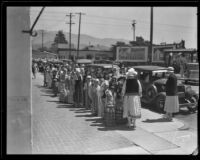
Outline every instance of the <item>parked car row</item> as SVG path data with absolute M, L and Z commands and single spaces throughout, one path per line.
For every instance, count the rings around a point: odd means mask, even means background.
M 160 111 L 164 111 L 164 104 L 166 96 L 165 87 L 167 79 L 167 77 L 169 73 L 169 69 L 165 67 L 155 66 L 134 66 L 135 69 L 138 73 L 138 77 L 141 83 L 142 87 L 143 96 L 142 96 L 141 100 L 144 104 L 148 104 L 148 106 L 150 106 Z M 183 84 L 182 81 L 178 80 L 178 92 L 177 94 L 179 98 L 180 108 L 185 107 L 186 107 L 191 111 L 193 112 L 197 110 L 199 97 L 198 93 L 197 93 L 193 90 L 192 89 L 190 85 Z

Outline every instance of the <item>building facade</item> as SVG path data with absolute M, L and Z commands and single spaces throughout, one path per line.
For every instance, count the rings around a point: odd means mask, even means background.
M 7 40 L 7 107 L 6 105 L 7 113 L 7 136 L 6 134 L 7 141 L 7 145 L 6 154 L 32 154 L 32 135 L 31 129 L 32 125 L 31 118 L 32 113 L 31 106 L 31 73 L 32 75 L 31 66 L 31 50 L 32 52 L 30 34 L 21 32 L 24 30 L 29 30 L 31 25 L 30 20 L 30 7 L 7 7 Z
M 107 59 L 112 60 L 113 58 L 113 52 L 109 51 L 105 51 L 93 50 L 80 50 L 79 53 L 79 57 L 77 58 L 82 59 L 96 59 L 98 60 L 103 59 Z M 58 52 L 58 58 L 61 59 L 70 59 L 70 51 L 65 49 L 60 49 Z M 77 57 L 77 50 L 71 50 L 71 56 L 73 57 Z
M 185 41 L 183 40 L 182 39 L 180 43 L 171 43 L 173 44 L 162 43 L 158 45 L 154 44 L 152 46 L 152 53 L 150 50 L 150 43 L 149 41 L 145 41 L 142 37 L 136 37 L 136 41 L 130 41 L 130 44 L 128 45 L 118 45 L 116 51 L 116 61 L 118 61 L 128 65 L 133 65 L 150 64 L 154 65 L 165 66 L 169 63 L 166 62 L 168 61 L 167 59 L 168 57 L 167 50 L 175 50 L 180 49 L 184 50 L 185 48 Z M 150 59 L 148 58 L 151 57 Z
M 41 52 L 43 51 L 33 50 L 32 51 L 32 58 L 35 59 L 42 59 L 46 58 L 49 59 L 54 58 L 52 59 L 57 59 L 58 55 L 57 57 L 57 54 L 45 51 Z

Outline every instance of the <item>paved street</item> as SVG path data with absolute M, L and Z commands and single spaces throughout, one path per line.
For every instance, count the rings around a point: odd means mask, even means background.
M 196 113 L 192 113 L 188 112 L 187 108 L 185 108 L 181 110 L 180 113 L 179 113 L 176 115 L 174 117 L 181 121 L 185 124 L 184 128 L 188 128 L 190 130 L 194 132 L 197 132 L 197 120 L 198 122 L 197 115 L 197 111 Z
M 184 126 L 184 123 L 176 119 L 171 122 L 164 122 L 160 120 L 161 115 L 148 110 L 149 109 L 142 109 L 142 118 L 137 121 L 137 126 L 136 130 L 129 130 L 124 126 L 118 126 L 110 128 L 105 127 L 100 117 L 92 117 L 90 111 L 83 108 L 75 108 L 72 106 L 58 102 L 58 97 L 53 97 L 52 91 L 43 87 L 43 76 L 39 73 L 36 79 L 32 79 L 32 125 L 33 147 L 33 154 L 190 154 L 197 146 L 197 133 L 191 130 L 179 131 L 178 129 Z
M 179 119 L 181 121 L 185 124 L 184 128 L 187 128 L 192 131 L 195 132 L 197 131 L 197 112 L 195 113 L 190 113 L 187 108 L 181 108 L 179 113 L 175 115 L 175 118 Z M 191 85 L 192 89 L 197 93 L 199 93 L 199 86 L 197 86 Z

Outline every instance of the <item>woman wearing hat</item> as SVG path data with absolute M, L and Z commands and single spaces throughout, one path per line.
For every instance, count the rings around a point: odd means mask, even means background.
M 81 73 L 81 69 L 80 68 L 76 68 L 76 72 L 75 77 L 76 78 L 75 83 L 75 98 L 76 98 L 75 102 L 75 106 L 79 107 L 82 106 L 83 99 L 82 98 L 82 91 L 83 87 L 82 89 L 83 83 L 83 77 Z
M 99 113 L 100 109 L 99 111 L 100 107 L 99 109 L 100 106 L 99 96 L 100 97 L 99 91 L 100 93 L 99 79 L 95 79 L 94 84 L 95 91 L 94 94 L 94 101 L 95 115 L 99 116 L 100 115 Z
M 166 83 L 166 98 L 165 103 L 164 110 L 166 113 L 164 117 L 165 118 L 166 118 L 170 121 L 172 121 L 172 114 L 178 112 L 179 110 L 179 102 L 178 97 L 176 93 L 177 93 L 177 77 L 172 73 L 171 72 Z
M 69 90 L 68 99 L 68 103 L 72 103 L 73 104 L 74 103 L 74 99 L 75 85 L 74 74 L 72 70 L 72 68 L 70 68 L 69 81 Z
M 104 113 L 106 106 L 106 96 L 105 92 L 108 88 L 109 86 L 109 82 L 106 80 L 104 80 L 101 85 L 100 93 L 101 99 L 101 117 L 104 118 Z
M 90 89 L 91 99 L 91 111 L 94 116 L 98 115 L 97 114 L 97 112 L 96 99 L 97 101 L 96 96 L 96 88 L 95 84 L 96 78 L 93 78 L 92 80 L 91 91 Z
M 84 104 L 86 109 L 89 109 L 90 107 L 91 101 L 89 91 L 89 89 L 91 85 L 91 77 L 89 74 L 86 78 L 86 82 L 84 84 L 84 89 L 83 87 L 84 93 L 84 97 L 85 101 L 84 102 L 86 103 Z
M 141 118 L 141 104 L 140 97 L 142 94 L 142 90 L 141 85 L 138 79 L 137 78 L 137 72 L 132 68 L 130 68 L 127 73 L 126 75 L 126 79 L 123 85 L 122 91 L 122 95 L 124 95 L 123 108 L 123 118 L 127 118 L 128 120 L 128 124 L 126 125 L 130 128 L 132 125 L 135 129 L 136 125 L 136 119 Z

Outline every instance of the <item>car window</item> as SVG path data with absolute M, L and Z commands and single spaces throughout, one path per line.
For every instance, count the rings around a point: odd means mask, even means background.
M 161 92 L 165 91 L 165 85 L 163 84 L 156 83 L 155 85 L 157 89 L 158 93 Z
M 152 72 L 152 77 L 153 79 L 157 79 L 164 78 L 166 76 L 166 72 Z
M 146 83 L 149 83 L 149 73 L 147 72 L 142 72 L 144 71 L 140 72 L 139 76 L 140 74 L 140 80 Z

